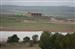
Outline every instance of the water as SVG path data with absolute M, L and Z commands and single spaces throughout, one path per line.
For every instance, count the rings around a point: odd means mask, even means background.
M 27 36 L 30 37 L 31 41 L 32 39 L 33 34 L 34 35 L 38 35 L 38 40 L 40 40 L 40 37 L 43 32 L 44 31 L 0 31 L 0 41 L 7 41 L 8 37 L 13 36 L 11 35 L 16 34 L 20 39 L 20 41 L 23 41 L 23 38 Z M 64 35 L 66 35 L 68 33 L 66 32 L 58 32 Z M 56 32 L 51 32 L 53 34 Z
M 13 35 L 13 34 L 17 34 L 17 35 L 20 39 L 20 41 L 22 41 L 24 37 L 28 36 L 28 38 L 29 36 L 31 40 L 33 35 L 38 35 L 38 41 L 40 38 L 41 33 L 42 35 L 42 31 L 0 31 L 0 41 L 6 41 L 8 38 L 9 37 Z

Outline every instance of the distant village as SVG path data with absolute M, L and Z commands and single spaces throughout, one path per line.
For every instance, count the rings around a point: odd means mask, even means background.
M 75 18 L 71 19 L 64 19 L 58 18 L 51 16 L 46 16 L 41 13 L 37 12 L 28 12 L 24 15 L 31 17 L 49 17 L 50 18 L 49 22 L 50 20 L 50 23 L 65 23 L 68 24 L 66 23 L 75 24 Z

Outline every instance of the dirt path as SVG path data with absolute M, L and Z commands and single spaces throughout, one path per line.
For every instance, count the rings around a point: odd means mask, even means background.
M 14 28 L 0 28 L 0 31 L 44 31 L 57 32 L 75 32 L 75 29 L 70 28 L 58 29 L 54 29 L 56 28 L 52 29 L 54 28 L 46 29 L 47 28 L 43 29 L 39 29 L 41 28 L 37 29 L 33 29 L 29 28 L 31 29 L 22 28 L 24 29 L 20 28 L 22 29 Z
M 11 47 L 7 48 L 6 47 L 4 48 L 0 48 L 1 49 L 41 49 L 38 47 L 21 47 L 9 48 Z

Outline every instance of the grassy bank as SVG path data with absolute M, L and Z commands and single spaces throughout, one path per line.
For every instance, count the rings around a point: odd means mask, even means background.
M 49 21 L 49 19 L 44 19 L 43 17 L 39 18 L 41 17 L 34 17 L 22 16 L 8 15 L 4 15 L 0 16 L 1 21 L 0 19 L 0 31 L 2 29 L 3 31 L 3 29 L 8 30 L 12 29 L 10 30 L 44 30 L 57 31 L 75 31 L 75 24 L 60 24 L 52 23 L 48 23 Z

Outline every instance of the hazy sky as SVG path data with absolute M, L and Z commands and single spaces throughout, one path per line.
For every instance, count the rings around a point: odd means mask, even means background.
M 63 5 L 68 6 L 75 6 L 75 0 L 0 0 L 0 4 L 3 5 L 12 5 L 25 6 L 59 6 Z

